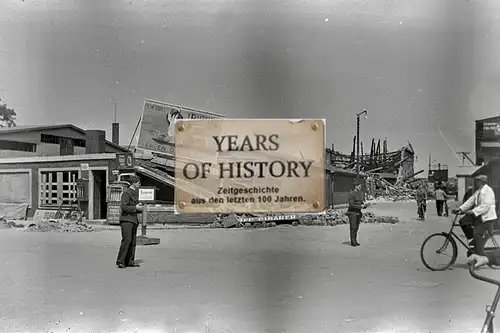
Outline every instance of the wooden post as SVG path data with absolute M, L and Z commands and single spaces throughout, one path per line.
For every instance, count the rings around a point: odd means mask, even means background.
M 142 221 L 141 234 L 142 236 L 146 236 L 147 222 L 147 205 L 144 205 L 142 215 Z
M 160 244 L 160 239 L 158 238 L 154 238 L 148 237 L 146 236 L 147 226 L 147 211 L 148 209 L 146 205 L 144 205 L 142 215 L 141 235 L 137 236 L 136 243 L 138 245 L 144 245 L 142 246 L 151 245 L 155 245 Z

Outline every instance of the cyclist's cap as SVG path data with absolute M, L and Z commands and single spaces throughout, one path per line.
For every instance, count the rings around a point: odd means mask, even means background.
M 479 175 L 477 176 L 473 179 L 478 180 L 485 182 L 488 182 L 488 177 L 485 175 Z
M 129 178 L 129 183 L 132 184 L 136 183 L 136 182 L 140 181 L 140 178 L 139 177 L 135 175 L 131 175 Z

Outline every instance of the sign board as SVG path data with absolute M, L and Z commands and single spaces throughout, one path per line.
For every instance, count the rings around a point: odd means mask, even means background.
M 89 164 L 81 164 L 81 170 L 84 171 L 89 171 Z
M 57 212 L 57 210 L 51 210 L 37 209 L 34 214 L 33 219 L 33 223 L 37 223 L 41 221 L 46 220 L 54 219 Z
M 249 213 L 322 212 L 325 208 L 325 120 L 251 119 L 214 119 L 210 120 L 178 120 L 175 127 L 176 184 L 189 183 L 194 191 L 186 192 L 176 185 L 175 192 L 175 207 L 177 213 Z
M 154 186 L 148 187 L 150 186 L 146 186 L 142 187 L 142 185 L 139 189 L 139 201 L 142 202 L 154 202 L 155 200 L 156 189 Z
M 492 122 L 484 123 L 483 126 L 483 134 L 482 141 L 485 142 L 499 142 L 500 140 L 500 121 L 498 122 Z
M 175 151 L 175 147 L 174 134 L 175 134 L 174 125 L 175 121 L 181 119 L 205 119 L 222 118 L 225 116 L 213 113 L 157 101 L 145 100 L 139 133 L 137 148 L 173 155 Z
M 239 219 L 240 223 L 261 222 L 265 222 L 284 221 L 297 220 L 298 216 L 294 214 L 290 215 L 291 214 L 285 214 L 283 215 L 271 216 L 255 217 L 251 217 L 243 218 Z
M 107 206 L 107 224 L 112 225 L 116 225 L 120 224 L 120 219 L 121 213 L 120 202 L 109 202 Z
M 133 169 L 135 163 L 133 153 L 118 153 L 116 154 L 117 164 L 117 168 L 120 170 L 129 169 Z

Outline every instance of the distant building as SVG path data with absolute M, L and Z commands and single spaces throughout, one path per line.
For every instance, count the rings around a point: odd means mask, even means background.
M 0 158 L 9 157 L 59 156 L 86 154 L 86 143 L 91 145 L 102 144 L 103 146 L 102 150 L 106 153 L 112 153 L 128 151 L 127 149 L 105 139 L 105 132 L 100 130 L 91 130 L 87 131 L 70 124 L 64 125 L 42 125 L 7 127 L 0 128 Z
M 92 219 L 104 219 L 106 215 L 106 194 L 107 186 L 115 177 L 113 170 L 117 168 L 116 154 L 129 152 L 126 148 L 119 146 L 118 142 L 111 142 L 105 139 L 105 131 L 99 130 L 84 130 L 73 125 L 24 126 L 20 126 L 8 128 L 0 128 L 0 204 L 24 203 L 29 205 L 28 215 L 32 215 L 36 209 L 57 209 L 61 203 L 69 204 L 72 198 L 76 198 L 76 180 L 80 178 L 88 179 L 88 197 L 82 205 L 86 217 Z
M 476 165 L 486 164 L 494 160 L 500 159 L 500 116 L 493 117 L 479 120 L 476 120 L 475 139 L 476 161 Z

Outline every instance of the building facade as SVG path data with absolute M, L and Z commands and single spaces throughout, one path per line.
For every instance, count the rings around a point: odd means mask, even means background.
M 475 138 L 476 161 L 476 165 L 486 164 L 492 161 L 500 159 L 500 116 L 497 116 L 476 121 Z
M 127 149 L 105 139 L 105 132 L 98 130 L 86 131 L 72 125 L 58 125 L 54 126 L 24 126 L 0 129 L 0 203 L 11 204 L 28 204 L 28 216 L 32 216 L 37 209 L 57 209 L 62 205 L 68 205 L 75 201 L 77 192 L 76 185 L 78 179 L 83 179 L 87 188 L 87 198 L 81 202 L 81 207 L 84 211 L 86 219 L 106 219 L 106 201 L 107 185 L 116 179 L 117 160 L 116 153 L 127 153 Z

